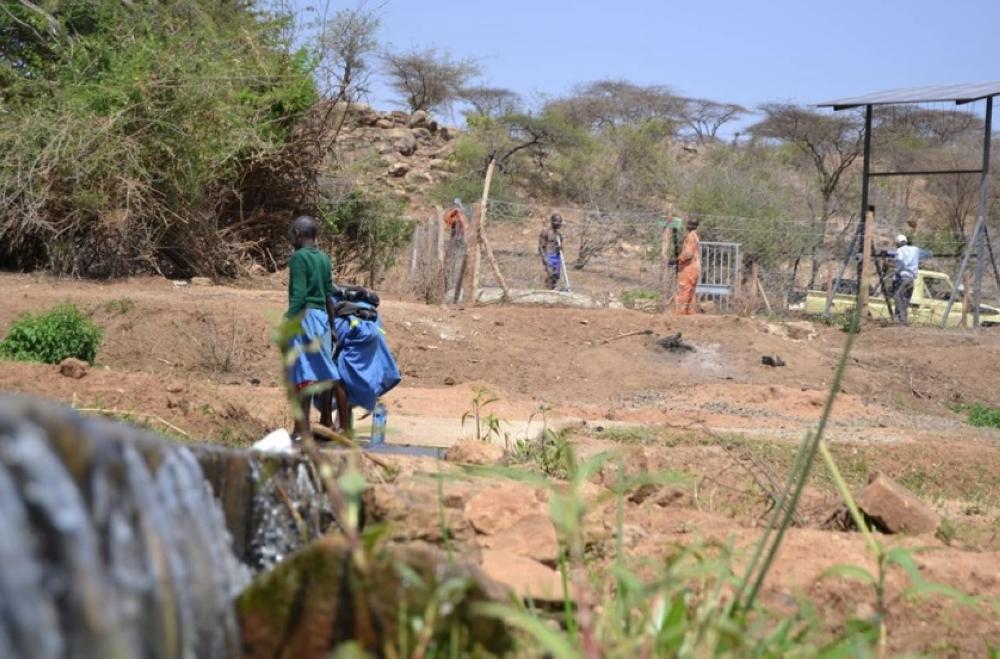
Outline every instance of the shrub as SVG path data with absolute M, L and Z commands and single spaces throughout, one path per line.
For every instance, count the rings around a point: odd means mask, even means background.
M 990 406 L 981 404 L 974 404 L 968 407 L 968 414 L 969 424 L 976 427 L 985 427 L 1000 428 L 1000 408 Z
M 7 335 L 0 344 L 0 356 L 11 359 L 56 364 L 67 358 L 73 357 L 93 363 L 103 335 L 102 330 L 81 313 L 75 305 L 65 304 L 56 307 L 45 313 L 35 316 L 25 314 L 15 321 Z

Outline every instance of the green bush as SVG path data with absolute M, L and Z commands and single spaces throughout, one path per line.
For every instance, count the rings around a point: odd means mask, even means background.
M 0 344 L 0 356 L 10 359 L 56 364 L 67 358 L 74 357 L 92 363 L 102 339 L 102 330 L 91 321 L 74 305 L 65 303 L 37 316 L 26 314 L 15 321 L 7 335 Z
M 968 414 L 969 424 L 976 427 L 983 427 L 1000 428 L 1000 408 L 981 404 L 974 404 L 968 407 Z

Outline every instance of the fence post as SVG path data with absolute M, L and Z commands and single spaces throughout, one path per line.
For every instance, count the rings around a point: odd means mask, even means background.
M 673 288 L 673 276 L 674 269 L 670 262 L 673 253 L 674 233 L 670 222 L 668 221 L 661 234 L 660 255 L 661 272 L 660 275 L 660 310 L 665 312 L 670 307 L 671 292 Z
M 750 315 L 756 314 L 758 307 L 759 298 L 758 287 L 758 264 L 756 260 L 751 260 L 749 283 L 750 289 Z
M 869 291 L 869 283 L 871 275 L 874 220 L 874 208 L 870 205 L 865 214 L 864 225 L 861 272 L 861 276 L 858 282 L 859 292 L 860 318 L 866 318 L 868 313 Z

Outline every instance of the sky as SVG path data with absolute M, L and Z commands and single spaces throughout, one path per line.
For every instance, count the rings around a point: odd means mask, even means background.
M 680 94 L 753 106 L 770 101 L 809 103 L 904 86 L 1000 80 L 1000 0 L 686 0 L 496 0 L 388 0 L 381 7 L 383 44 L 396 49 L 433 46 L 481 62 L 484 84 L 509 88 L 530 99 L 567 93 L 576 84 L 596 79 L 619 78 L 642 84 L 668 85 Z M 378 85 L 370 102 L 377 107 L 388 107 L 393 100 L 390 90 Z M 294 0 L 300 9 L 324 7 L 326 0 Z M 330 0 L 331 9 L 356 5 Z M 378 6 L 378 0 L 368 0 L 368 6 Z

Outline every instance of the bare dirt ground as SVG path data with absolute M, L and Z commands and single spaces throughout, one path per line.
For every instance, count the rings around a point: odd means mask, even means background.
M 745 546 L 759 534 L 769 477 L 781 482 L 800 438 L 818 419 L 845 337 L 839 328 L 733 316 L 674 317 L 623 310 L 586 310 L 496 306 L 445 308 L 388 300 L 382 304 L 389 340 L 406 377 L 390 396 L 390 441 L 445 446 L 474 432 L 460 421 L 480 387 L 497 400 L 483 408 L 500 419 L 509 444 L 536 436 L 543 424 L 563 428 L 582 454 L 619 447 L 647 452 L 651 464 L 688 474 L 690 484 L 667 496 L 629 504 L 625 522 L 635 529 L 629 551 L 636 557 L 655 558 L 696 537 Z M 183 286 L 152 278 L 102 284 L 24 275 L 0 275 L 0 332 L 22 312 L 36 312 L 69 300 L 88 312 L 106 331 L 96 365 L 82 381 L 62 377 L 55 366 L 0 362 L 0 390 L 40 395 L 128 418 L 172 435 L 244 445 L 290 420 L 279 384 L 278 354 L 271 344 L 271 330 L 285 308 L 281 279 L 264 280 L 249 287 Z M 1000 333 L 945 332 L 929 329 L 869 326 L 859 336 L 827 436 L 852 486 L 861 487 L 872 472 L 883 471 L 908 487 L 948 519 L 950 532 L 905 542 L 933 549 L 917 559 L 925 576 L 995 601 L 1000 591 L 1000 432 L 969 427 L 953 404 L 979 402 L 1000 406 Z M 872 566 L 858 534 L 824 530 L 823 523 L 837 501 L 820 465 L 808 489 L 798 528 L 791 531 L 769 585 L 768 599 L 775 606 L 807 594 L 829 615 L 831 625 L 872 605 L 869 591 L 836 579 L 816 581 L 822 571 L 839 562 Z M 929 603 L 901 603 L 889 620 L 891 647 L 949 655 L 985 653 L 984 639 L 1000 645 L 1000 623 L 991 604 L 967 611 L 936 600 Z M 679 355 L 662 350 L 654 339 L 680 332 L 697 350 Z M 776 369 L 761 364 L 762 355 L 779 355 L 788 365 Z M 653 334 L 622 336 L 647 329 Z

